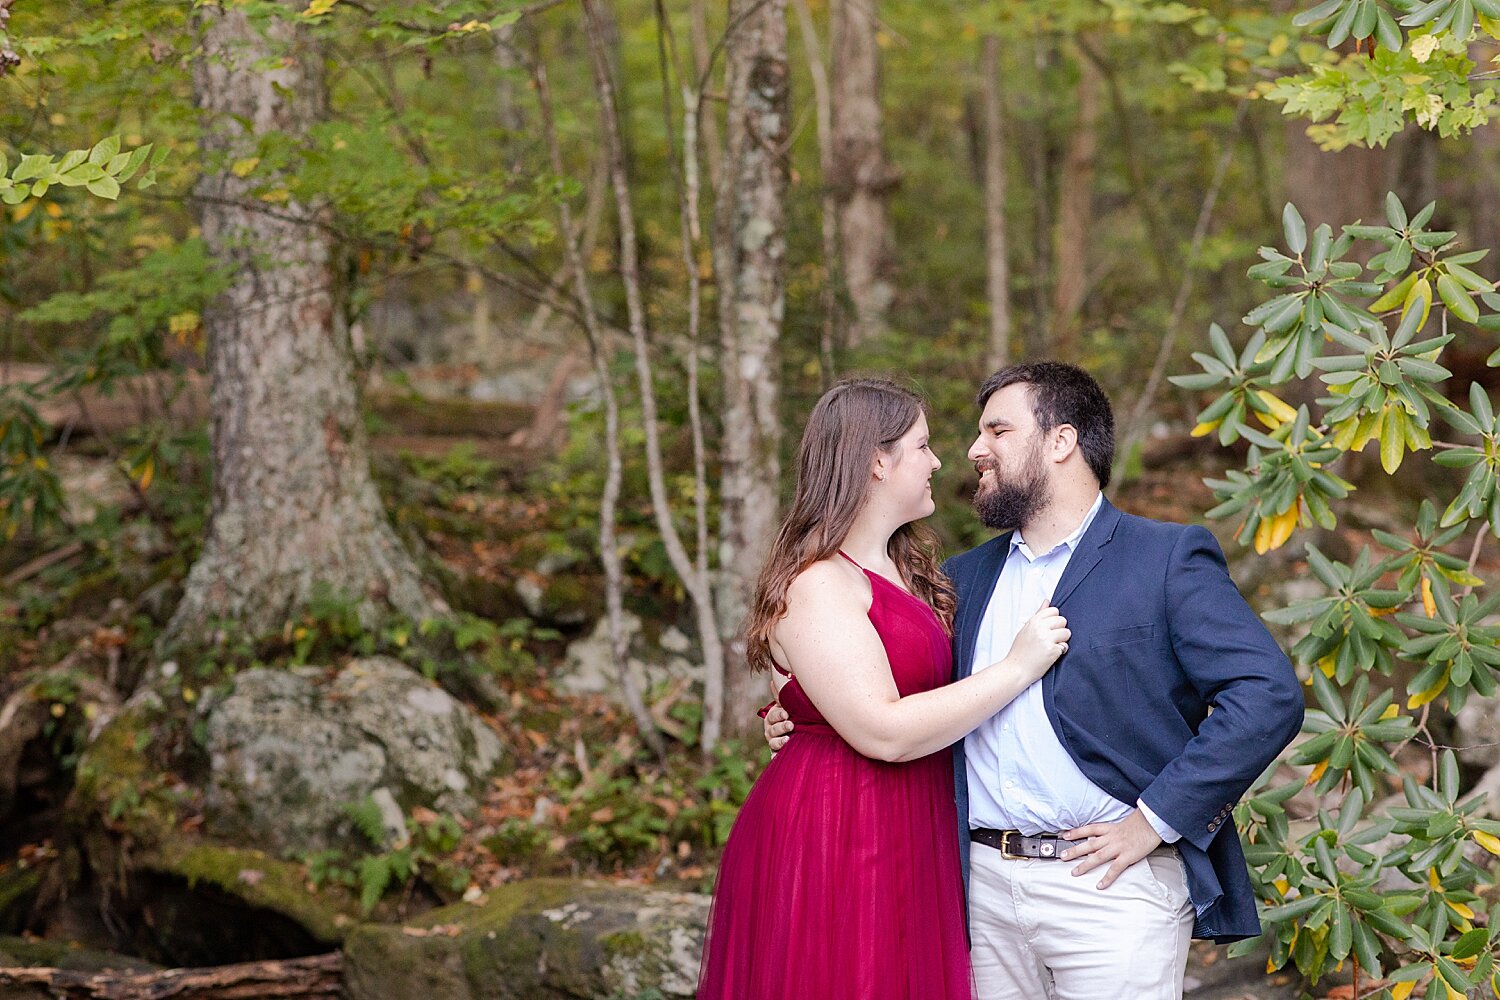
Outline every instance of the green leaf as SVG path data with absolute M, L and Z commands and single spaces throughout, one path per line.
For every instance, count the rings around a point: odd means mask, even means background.
M 114 135 L 99 141 L 89 153 L 88 161 L 102 167 L 120 151 L 120 136 Z
M 112 177 L 104 176 L 88 183 L 87 190 L 97 196 L 109 200 L 116 200 L 121 190 L 119 182 Z
M 1296 15 L 1293 19 L 1293 25 L 1299 27 L 1306 27 L 1324 20 L 1334 15 L 1342 7 L 1346 0 L 1325 0 L 1312 8 Z
M 1475 322 L 1479 316 L 1478 305 L 1474 300 L 1451 274 L 1442 274 L 1437 279 L 1437 291 L 1442 301 L 1456 317 L 1470 323 Z
M 1286 242 L 1289 249 L 1294 253 L 1300 255 L 1307 247 L 1307 238 L 1305 222 L 1293 203 L 1289 202 L 1285 206 L 1283 212 L 1283 225 Z

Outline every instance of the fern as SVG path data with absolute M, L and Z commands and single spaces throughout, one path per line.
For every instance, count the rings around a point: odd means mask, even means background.
M 347 803 L 342 807 L 345 814 L 349 816 L 356 830 L 372 845 L 378 847 L 383 846 L 387 838 L 387 833 L 384 818 L 379 806 L 370 795 L 357 802 Z

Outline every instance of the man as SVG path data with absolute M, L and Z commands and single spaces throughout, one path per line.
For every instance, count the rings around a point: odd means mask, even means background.
M 1147 1000 L 1180 998 L 1190 936 L 1228 941 L 1260 933 L 1246 866 L 1231 815 L 1236 800 L 1301 728 L 1302 690 L 1288 661 L 1231 581 L 1219 546 L 1204 528 L 1151 521 L 1122 513 L 1103 497 L 1113 459 L 1113 418 L 1108 398 L 1092 377 L 1072 364 L 1041 362 L 1008 366 L 981 387 L 979 433 L 968 454 L 982 476 L 973 503 L 986 526 L 1005 532 L 944 564 L 958 594 L 953 646 L 956 679 L 1001 660 L 1025 618 L 1046 602 L 1059 607 L 1073 632 L 1068 651 L 1047 675 L 955 746 L 956 794 L 968 893 L 972 961 L 980 1000 Z M 774 708 L 766 722 L 775 748 L 792 725 Z

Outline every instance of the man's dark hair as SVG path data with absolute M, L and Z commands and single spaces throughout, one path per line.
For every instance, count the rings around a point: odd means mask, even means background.
M 1045 433 L 1062 424 L 1069 424 L 1077 430 L 1080 449 L 1102 488 L 1109 484 L 1114 454 L 1114 421 L 1109 399 L 1095 379 L 1078 366 L 1054 361 L 1039 361 L 1013 364 L 1000 369 L 986 379 L 978 393 L 977 404 L 981 409 L 996 391 L 1016 383 L 1029 385 L 1033 414 L 1039 430 Z

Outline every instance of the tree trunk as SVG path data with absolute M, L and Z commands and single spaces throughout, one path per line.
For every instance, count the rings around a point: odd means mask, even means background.
M 704 103 L 703 96 L 708 87 L 711 58 L 705 0 L 690 0 L 690 38 L 695 74 L 693 85 L 699 97 L 700 108 L 697 117 L 701 134 L 701 147 L 704 151 L 708 169 L 710 187 L 716 191 L 720 183 L 723 151 L 720 144 L 717 111 L 710 103 L 707 111 L 702 110 Z
M 1491 255 L 1472 267 L 1491 279 L 1500 276 L 1500 123 L 1491 122 L 1476 129 L 1471 137 L 1466 174 L 1469 179 L 1468 201 L 1470 209 L 1467 235 L 1472 249 L 1490 249 Z
M 754 708 L 763 693 L 763 683 L 745 668 L 744 641 L 738 634 L 753 586 L 777 521 L 780 482 L 779 341 L 784 312 L 786 236 L 785 199 L 788 182 L 789 78 L 785 0 L 732 0 L 729 23 L 737 26 L 729 41 L 726 64 L 728 103 L 725 173 L 716 203 L 715 255 L 718 280 L 725 398 L 722 411 L 719 561 L 721 576 L 718 606 L 727 646 L 724 732 L 745 733 L 754 728 Z
M 342 985 L 342 955 L 338 952 L 305 958 L 261 961 L 205 968 L 172 969 L 154 972 L 125 972 L 112 970 L 89 972 L 54 968 L 0 968 L 0 988 L 9 987 L 20 992 L 0 989 L 0 995 L 32 996 L 43 990 L 47 995 L 75 1000 L 238 1000 L 332 1000 L 345 995 Z
M 1005 214 L 1005 151 L 1002 122 L 999 38 L 989 33 L 983 38 L 982 62 L 985 227 L 987 266 L 987 291 L 990 313 L 989 343 L 986 358 L 987 367 L 993 372 L 1009 362 L 1011 319 Z
M 1033 262 L 1031 280 L 1033 316 L 1025 328 L 1025 351 L 1030 358 L 1048 354 L 1048 334 L 1051 328 L 1051 301 L 1047 291 L 1051 288 L 1053 269 L 1052 224 L 1052 199 L 1055 188 L 1056 154 L 1050 124 L 1055 107 L 1052 103 L 1050 87 L 1042 86 L 1036 96 L 1039 106 L 1034 110 L 1035 124 L 1028 141 L 1022 144 L 1031 181 Z M 1038 34 L 1033 43 L 1033 66 L 1036 79 L 1043 81 L 1054 60 L 1054 46 L 1048 35 Z
M 820 176 L 820 216 L 824 273 L 820 289 L 822 324 L 820 331 L 820 376 L 825 391 L 836 377 L 837 347 L 840 340 L 838 276 L 839 272 L 838 207 L 829 181 L 835 174 L 832 129 L 832 101 L 827 69 L 808 0 L 795 0 L 799 23 L 813 91 L 816 115 Z
M 256 634 L 279 628 L 320 582 L 358 600 L 366 617 L 390 608 L 418 619 L 448 610 L 426 587 L 415 562 L 397 539 L 371 479 L 346 327 L 337 304 L 333 248 L 320 219 L 320 207 L 291 202 L 272 210 L 250 193 L 266 177 L 237 177 L 230 165 L 254 155 L 258 137 L 272 133 L 302 138 L 325 110 L 321 57 L 296 25 L 298 4 L 287 3 L 287 16 L 254 24 L 236 7 L 205 6 L 198 11 L 203 53 L 194 66 L 194 83 L 203 119 L 202 146 L 206 167 L 197 189 L 203 238 L 215 260 L 234 275 L 231 286 L 205 311 L 213 429 L 214 488 L 209 532 L 167 633 L 168 641 L 203 639 L 220 619 Z
M 1100 71 L 1092 60 L 1080 56 L 1078 60 L 1079 76 L 1076 94 L 1077 117 L 1064 159 L 1058 191 L 1058 206 L 1053 241 L 1056 282 L 1053 287 L 1051 315 L 1051 350 L 1055 357 L 1076 361 L 1076 337 L 1088 285 L 1088 246 L 1093 204 L 1093 185 L 1096 167 L 1101 79 Z
M 844 282 L 854 314 L 848 336 L 852 347 L 885 330 L 888 311 L 894 295 L 889 279 L 890 249 L 888 202 L 891 191 L 899 182 L 900 172 L 888 161 L 884 150 L 880 99 L 877 0 L 836 0 L 831 4 L 833 171 L 831 181 L 838 204 Z

